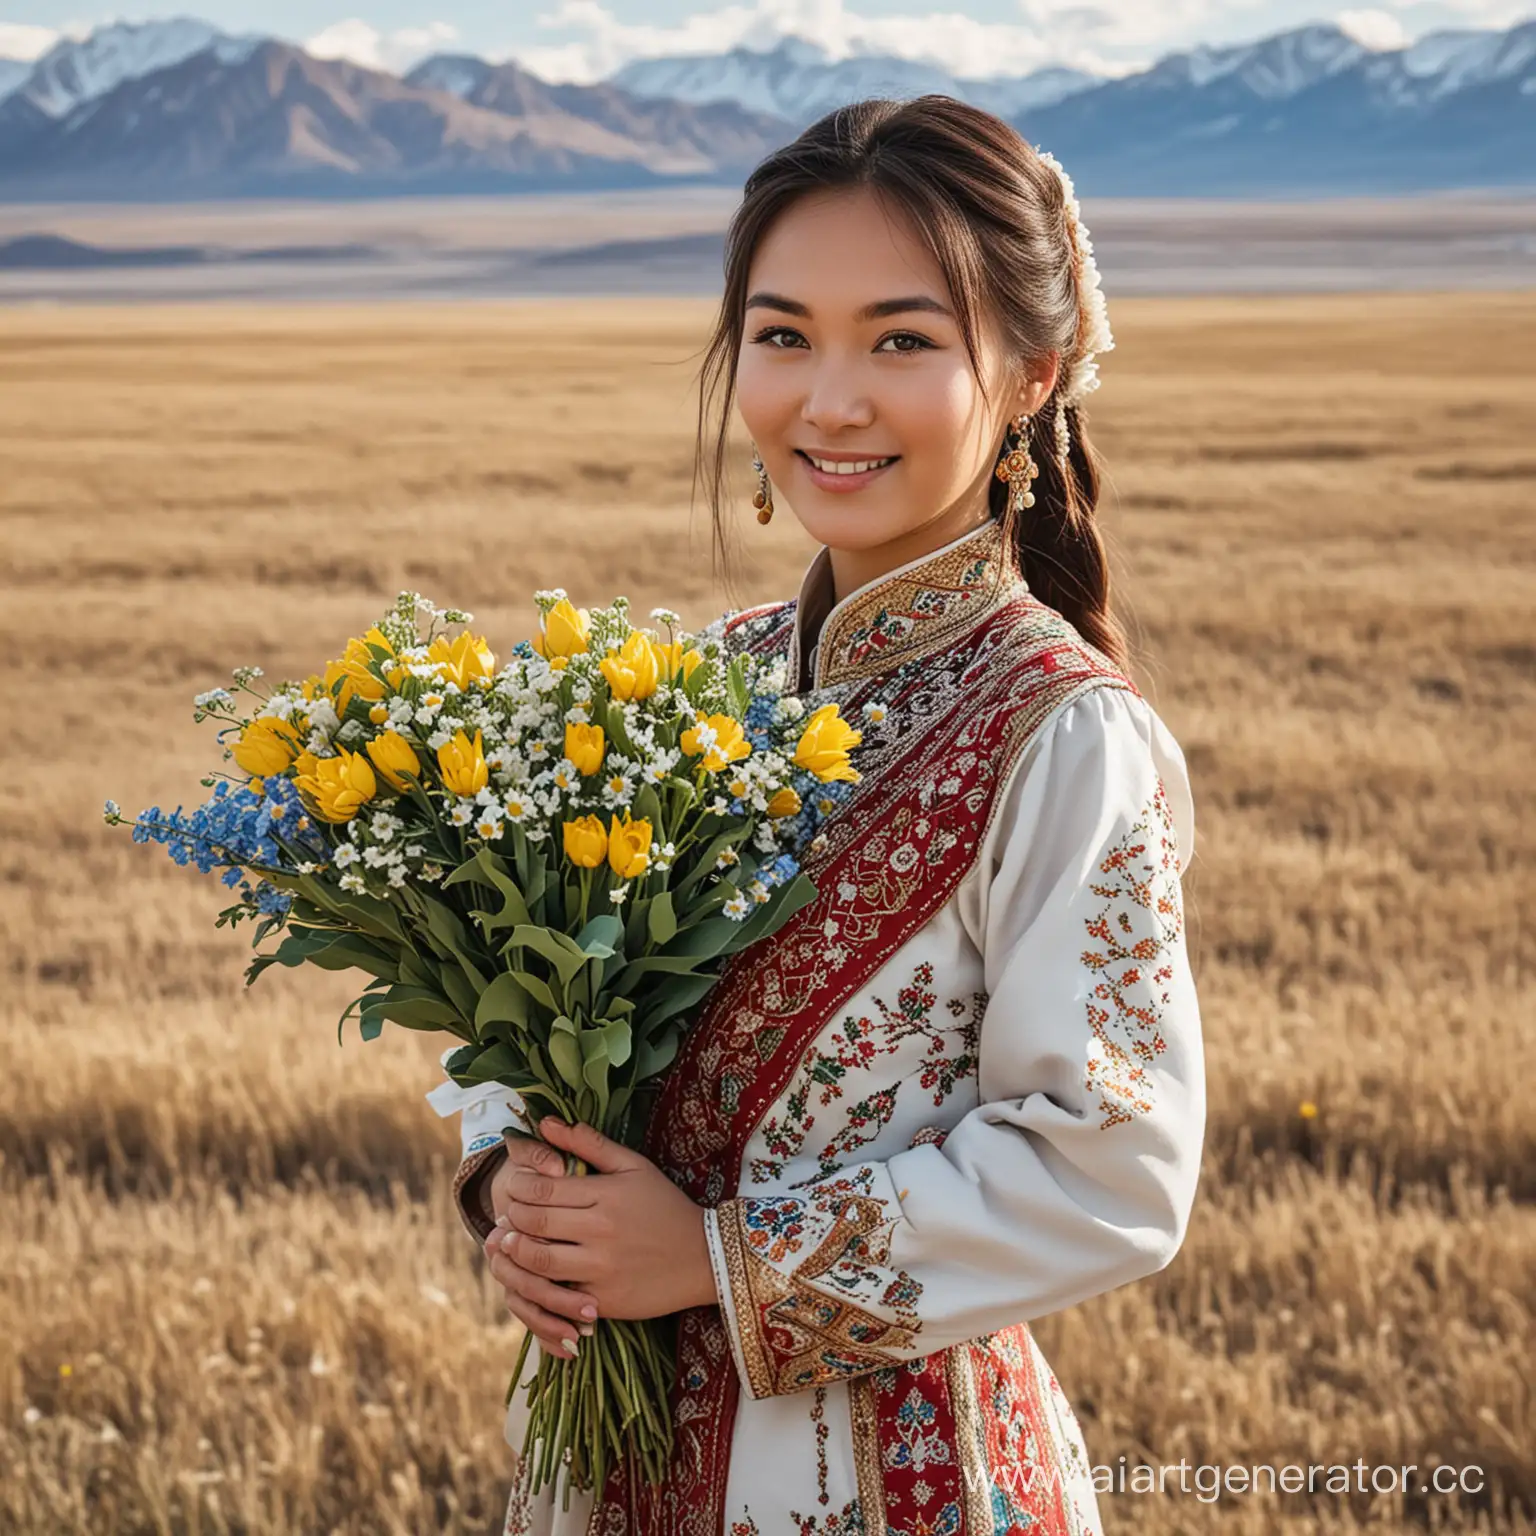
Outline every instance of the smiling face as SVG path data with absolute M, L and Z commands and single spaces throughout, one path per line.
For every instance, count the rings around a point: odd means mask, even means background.
M 987 518 L 989 487 L 1008 421 L 1021 410 L 1034 411 L 1049 390 L 1049 379 L 1030 382 L 1010 362 L 992 316 L 979 316 L 978 351 L 992 401 L 987 405 L 969 359 L 941 267 L 913 228 L 871 190 L 861 187 L 814 192 L 795 201 L 771 224 L 751 258 L 735 382 L 738 408 L 772 482 L 776 502 L 786 502 L 811 536 L 831 548 L 839 589 L 858 584 L 958 537 Z M 848 474 L 848 464 L 871 466 Z

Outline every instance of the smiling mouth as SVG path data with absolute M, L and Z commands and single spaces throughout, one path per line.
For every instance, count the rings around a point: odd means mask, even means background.
M 897 461 L 900 456 L 896 455 L 849 461 L 844 462 L 820 459 L 796 448 L 795 453 L 804 460 L 825 473 L 845 475 L 853 475 L 885 467 Z

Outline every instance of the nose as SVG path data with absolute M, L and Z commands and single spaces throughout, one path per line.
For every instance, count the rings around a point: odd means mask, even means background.
M 830 355 L 820 358 L 809 381 L 801 409 L 801 419 L 819 434 L 830 438 L 841 432 L 867 427 L 873 420 L 873 405 L 857 367 Z

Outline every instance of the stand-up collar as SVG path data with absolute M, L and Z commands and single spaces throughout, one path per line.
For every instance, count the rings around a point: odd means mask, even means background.
M 788 658 L 789 675 L 801 692 L 886 671 L 903 662 L 953 646 L 962 633 L 1027 588 L 1014 552 L 994 516 L 958 538 L 868 582 L 834 604 L 830 551 L 824 546 L 811 561 L 802 580 Z M 801 661 L 814 645 L 814 671 Z

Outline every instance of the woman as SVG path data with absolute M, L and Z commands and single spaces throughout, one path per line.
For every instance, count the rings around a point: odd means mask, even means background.
M 634 1509 L 620 1478 L 563 1508 L 551 1488 L 514 1487 L 507 1532 L 593 1536 L 830 1533 L 1092 1532 L 1101 1529 L 1083 1434 L 1027 1323 L 1166 1266 L 1180 1245 L 1193 1201 L 1203 1137 L 1204 1085 L 1198 1009 L 1183 937 L 1180 877 L 1192 851 L 1192 805 L 1182 752 L 1128 678 L 1093 512 L 1099 479 L 1077 407 L 1110 340 L 1090 249 L 1067 178 L 999 119 L 940 95 L 906 102 L 870 100 L 830 113 L 753 172 L 728 236 L 725 299 L 704 368 L 704 402 L 719 405 L 706 477 L 720 533 L 726 423 L 733 391 L 760 463 L 760 518 L 783 500 L 821 545 L 795 598 L 727 615 L 711 628 L 730 647 L 786 660 L 807 709 L 834 699 L 862 727 L 861 782 L 809 856 L 819 899 L 732 964 L 687 1039 L 653 1115 L 644 1155 L 546 1120 L 548 1141 L 588 1160 L 593 1177 L 563 1180 L 557 1155 L 503 1125 L 525 1126 L 515 1094 L 443 1085 L 433 1101 L 463 1111 L 466 1151 L 455 1192 L 513 1312 L 552 1354 L 572 1356 L 592 1318 L 680 1315 L 675 1459 L 665 1487 Z M 518 1388 L 505 1433 L 521 1446 L 525 1394 Z

